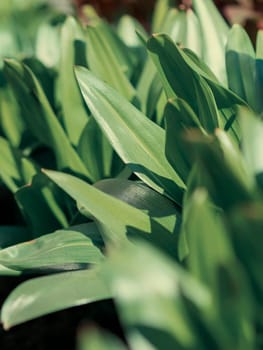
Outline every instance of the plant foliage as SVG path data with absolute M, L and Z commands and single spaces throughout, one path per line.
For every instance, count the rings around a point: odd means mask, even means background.
M 0 271 L 1 275 L 42 274 L 19 285 L 6 299 L 1 309 L 1 320 L 5 329 L 57 310 L 105 299 L 114 299 L 122 326 L 126 345 L 112 335 L 94 330 L 80 332 L 79 349 L 171 349 L 262 349 L 263 325 L 263 235 L 263 164 L 261 154 L 262 139 L 263 37 L 259 32 L 255 51 L 244 29 L 236 25 L 229 29 L 211 0 L 195 0 L 191 9 L 174 8 L 169 1 L 159 0 L 152 21 L 152 34 L 150 38 L 134 18 L 122 17 L 116 26 L 109 25 L 90 8 L 85 8 L 90 22 L 85 27 L 74 17 L 61 16 L 45 6 L 45 16 L 38 17 L 40 8 L 31 8 L 36 19 L 25 34 L 11 22 L 23 10 L 10 6 L 7 18 L 1 22 L 0 37 L 6 35 L 6 44 L 1 47 L 0 124 L 0 173 L 2 190 L 12 194 L 15 202 L 13 224 L 0 226 Z

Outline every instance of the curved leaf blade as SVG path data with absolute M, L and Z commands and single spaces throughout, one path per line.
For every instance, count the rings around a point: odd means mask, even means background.
M 21 284 L 8 296 L 3 305 L 1 312 L 1 321 L 6 330 L 14 326 L 41 316 L 67 308 L 110 298 L 111 294 L 107 287 L 99 275 L 98 270 L 85 270 L 81 271 L 68 272 L 32 279 Z
M 145 182 L 159 192 L 164 193 L 174 200 L 177 204 L 181 205 L 183 190 L 185 189 L 185 185 L 169 164 L 164 154 L 165 136 L 164 130 L 145 117 L 144 115 L 107 85 L 98 79 L 86 69 L 78 66 L 76 73 L 84 98 L 94 117 L 123 161 Z

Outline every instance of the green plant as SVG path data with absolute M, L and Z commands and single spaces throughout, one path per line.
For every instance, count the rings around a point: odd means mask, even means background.
M 262 65 L 262 36 L 259 32 L 256 55 L 243 29 L 237 26 L 230 30 L 218 14 L 212 2 L 195 0 L 194 10 L 182 11 L 171 8 L 168 1 L 159 1 L 153 20 L 153 32 L 162 31 L 171 34 L 154 34 L 149 38 L 132 18 L 122 18 L 116 31 L 92 13 L 91 25 L 85 30 L 71 17 L 60 23 L 62 43 L 59 54 L 60 63 L 49 68 L 31 59 L 28 64 L 11 59 L 5 61 L 4 70 L 9 93 L 11 88 L 15 98 L 6 107 L 15 109 L 22 126 L 13 144 L 10 136 L 13 126 L 2 127 L 2 146 L 12 163 L 7 167 L 3 156 L 2 180 L 12 191 L 31 228 L 30 234 L 35 240 L 19 244 L 10 240 L 0 252 L 2 274 L 40 273 L 61 272 L 27 281 L 12 292 L 2 307 L 1 318 L 6 328 L 53 311 L 102 299 L 114 298 L 128 344 L 131 349 L 225 349 L 235 347 L 239 349 L 262 349 L 262 297 L 263 293 L 262 266 L 262 167 L 260 153 L 262 123 L 261 119 Z M 124 348 L 118 340 L 94 332 L 87 336 L 85 331 L 80 339 L 80 348 Z M 140 40 L 128 41 L 121 22 L 128 19 L 132 31 L 137 27 Z M 53 89 L 48 88 L 41 79 L 39 67 L 50 74 Z M 38 159 L 33 151 L 44 145 L 46 159 Z M 23 131 L 29 133 L 22 143 Z M 31 185 L 21 187 L 33 178 Z M 52 169 L 39 171 L 41 167 Z M 3 242 L 7 234 L 3 231 Z

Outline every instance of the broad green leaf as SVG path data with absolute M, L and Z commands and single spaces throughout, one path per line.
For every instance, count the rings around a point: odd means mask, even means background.
M 255 89 L 256 67 L 255 60 L 256 58 L 254 49 L 249 37 L 245 30 L 239 25 L 234 25 L 229 33 L 227 45 L 226 50 L 226 64 L 229 88 L 233 91 L 243 99 L 247 101 L 250 106 L 257 109 L 257 105 Z
M 174 257 L 177 256 L 177 232 L 178 226 L 177 217 L 170 207 L 161 213 L 152 213 L 158 217 L 152 217 L 140 210 L 128 204 L 101 191 L 79 179 L 70 175 L 48 170 L 44 170 L 45 174 L 77 201 L 79 206 L 83 207 L 98 223 L 106 242 L 117 246 L 127 242 L 127 237 L 139 236 L 149 241 L 163 249 Z M 168 218 L 172 215 L 171 219 Z
M 29 240 L 32 236 L 29 230 L 24 226 L 5 226 L 1 225 L 0 228 L 0 249 L 1 249 Z M 0 251 L 1 254 L 1 250 Z
M 179 231 L 181 213 L 179 208 L 170 200 L 142 183 L 123 179 L 105 179 L 94 184 L 95 187 L 108 194 L 123 201 L 136 208 L 142 210 L 152 217 L 158 222 L 172 232 L 175 226 L 175 218 L 176 220 L 176 225 Z
M 29 226 L 34 234 L 34 237 L 46 233 L 51 232 L 61 227 L 68 227 L 68 220 L 64 208 L 66 204 L 66 199 L 63 193 L 61 193 L 59 188 L 56 188 L 52 182 L 40 173 L 39 173 L 33 178 L 32 182 L 21 188 L 15 193 L 15 198 Z
M 111 294 L 107 287 L 101 278 L 97 269 L 87 270 L 68 272 L 32 279 L 21 284 L 8 296 L 3 305 L 1 312 L 1 321 L 5 329 L 9 329 L 14 326 L 41 316 L 64 309 L 110 298 Z
M 164 193 L 180 205 L 182 198 L 182 194 L 185 187 L 182 181 L 172 168 L 166 159 L 164 154 L 165 136 L 165 131 L 148 119 L 139 111 L 111 88 L 96 78 L 87 70 L 79 67 L 76 71 L 77 76 L 84 98 L 94 117 L 123 161 L 145 182 L 159 192 Z
M 97 328 L 92 328 L 89 326 L 85 327 L 84 325 L 80 330 L 78 337 L 77 345 L 77 350 L 124 350 L 126 349 L 119 339 L 111 334 L 107 332 L 100 330 L 95 329 Z
M 74 230 L 74 227 L 63 230 L 59 230 L 36 239 L 22 243 L 0 250 L 0 263 L 6 267 L 19 271 L 38 272 L 46 273 L 54 271 L 73 270 L 85 268 L 90 264 L 98 264 L 103 260 L 103 256 L 101 252 L 93 243 L 86 233 L 90 230 L 92 235 L 94 229 L 96 231 L 94 224 L 90 224 L 89 229 L 85 228 L 85 233 Z
M 16 61 L 10 59 L 5 61 L 5 74 L 12 87 L 17 100 L 22 108 L 23 116 L 28 127 L 38 140 L 52 149 L 56 157 L 57 165 L 59 169 L 66 169 L 71 172 L 81 174 L 82 176 L 89 177 L 88 171 L 71 145 L 68 138 L 64 132 L 45 95 L 39 83 L 29 68 Z
M 72 144 L 76 146 L 79 142 L 80 136 L 89 118 L 89 116 L 87 112 L 80 92 L 76 80 L 74 73 L 74 65 L 79 64 L 85 64 L 86 49 L 85 48 L 85 38 L 84 33 L 79 23 L 72 17 L 68 17 L 61 28 L 61 53 L 59 69 L 59 81 L 58 90 L 63 116 L 63 120 L 66 131 Z
M 226 83 L 225 58 L 225 46 L 227 38 L 228 30 L 229 30 L 227 25 L 223 18 L 218 11 L 212 0 L 193 0 L 193 8 L 196 13 L 200 23 L 201 29 L 201 36 L 203 37 L 202 54 L 203 52 L 202 58 L 216 75 L 219 80 L 224 84 Z
M 188 176 L 192 166 L 193 160 L 186 143 L 183 139 L 183 135 L 186 129 L 193 128 L 197 128 L 203 132 L 204 132 L 202 127 L 198 118 L 189 105 L 182 99 L 176 98 L 168 101 L 164 112 L 164 116 L 166 125 L 166 141 L 165 150 L 166 156 L 168 160 L 173 167 L 183 180 L 186 183 Z
M 194 329 L 186 311 L 184 308 L 182 294 L 187 295 L 190 300 L 204 313 L 209 312 L 210 304 L 210 296 L 202 286 L 189 275 L 164 255 L 142 242 L 138 242 L 138 245 L 125 247 L 121 250 L 116 251 L 111 255 L 108 263 L 104 268 L 104 272 L 105 278 L 111 287 L 126 335 L 129 344 L 132 349 L 171 349 L 176 346 L 179 349 L 198 349 L 200 344 L 198 332 Z M 141 344 L 147 347 L 140 347 Z
M 112 29 L 102 21 L 96 21 L 95 24 L 87 27 L 86 39 L 87 45 L 87 53 L 88 65 L 91 71 L 97 76 L 105 81 L 117 90 L 122 95 L 131 102 L 135 95 L 135 91 L 128 79 L 131 62 L 126 59 L 126 51 L 130 49 L 124 45 L 119 38 L 112 33 Z

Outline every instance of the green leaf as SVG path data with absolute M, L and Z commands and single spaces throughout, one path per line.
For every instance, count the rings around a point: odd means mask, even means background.
M 159 0 L 157 1 L 156 2 L 153 16 L 152 23 L 152 31 L 154 32 L 158 32 L 162 30 L 166 19 L 167 18 L 167 14 L 169 10 L 171 7 L 172 1 L 170 0 Z
M 44 170 L 45 174 L 77 201 L 79 206 L 83 207 L 96 221 L 107 243 L 118 246 L 127 241 L 127 236 L 132 238 L 136 235 L 147 240 L 163 249 L 174 257 L 177 257 L 177 252 L 178 226 L 176 210 L 172 205 L 167 208 L 163 209 L 162 213 L 155 211 L 153 205 L 148 209 L 153 216 L 152 217 L 140 210 L 128 204 L 101 191 L 79 179 L 70 175 L 65 174 L 48 170 Z
M 116 160 L 117 156 L 114 151 L 111 145 L 107 139 L 104 135 L 93 117 L 91 117 L 88 122 L 81 135 L 77 149 L 78 153 L 92 176 L 92 182 L 95 182 L 101 179 L 117 175 L 120 171 L 123 165 L 122 161 L 117 159 Z M 113 166 L 115 161 L 115 165 L 117 170 L 116 172 Z
M 234 25 L 229 33 L 227 45 L 226 50 L 226 64 L 227 70 L 228 82 L 230 89 L 240 96 L 242 99 L 246 100 L 251 107 L 257 108 L 257 104 L 255 90 L 255 79 L 256 75 L 255 52 L 253 46 L 247 33 L 242 27 L 238 25 Z
M 25 126 L 23 121 L 19 113 L 19 108 L 11 91 L 10 88 L 2 87 L 0 90 L 0 111 L 1 129 L 4 135 L 8 140 L 13 147 L 18 147 L 21 143 L 24 131 L 25 131 Z
M 207 66 L 193 53 L 188 50 L 183 50 L 178 48 L 167 35 L 161 34 L 156 34 L 149 39 L 147 46 L 150 52 L 160 74 L 168 97 L 173 97 L 177 94 L 187 100 L 192 107 L 195 105 L 194 92 L 190 82 L 201 75 L 206 81 L 212 90 L 217 104 L 219 108 L 228 108 L 236 104 L 244 104 L 244 102 L 236 95 L 219 84 Z M 174 69 L 175 65 L 177 69 Z
M 254 298 L 253 300 L 256 304 L 256 317 L 262 324 L 263 320 L 262 314 L 263 308 L 263 281 L 261 268 L 263 259 L 262 247 L 263 241 L 262 231 L 263 227 L 263 222 L 262 218 L 263 210 L 262 202 L 250 201 L 240 205 L 233 209 L 230 214 L 230 218 L 231 236 L 236 254 L 239 259 L 240 263 L 246 272 L 246 274 L 250 282 L 250 285 L 253 291 Z
M 145 182 L 159 192 L 164 193 L 174 200 L 177 204 L 181 205 L 182 194 L 185 187 L 182 181 L 169 164 L 164 155 L 165 135 L 164 130 L 149 120 L 140 112 L 112 89 L 108 86 L 96 78 L 87 70 L 79 67 L 76 71 L 77 76 L 84 98 L 94 117 L 123 161 Z
M 208 0 L 204 1 L 200 0 L 193 0 L 193 8 L 196 13 L 200 23 L 201 29 L 201 36 L 203 39 L 202 54 L 203 52 L 202 58 L 211 69 L 216 75 L 219 80 L 224 84 L 226 83 L 225 58 L 225 44 L 227 39 L 228 29 L 229 31 L 227 24 L 221 16 L 213 2 L 214 1 Z
M 257 59 L 261 59 L 262 61 L 263 57 L 263 31 L 261 30 L 259 30 L 257 34 L 256 51 L 256 57 Z
M 21 275 L 21 272 L 19 271 L 15 271 L 17 270 L 10 269 L 2 265 L 0 265 L 0 276 L 17 276 Z
M 186 24 L 185 39 L 183 43 L 183 46 L 189 49 L 199 56 L 200 58 L 202 55 L 202 40 L 201 27 L 199 19 L 191 9 L 186 10 Z
M 91 71 L 97 76 L 105 81 L 117 90 L 122 95 L 131 102 L 135 95 L 135 91 L 128 79 L 126 75 L 127 74 L 129 78 L 130 73 L 129 73 L 131 62 L 129 62 L 126 55 L 129 50 L 120 39 L 113 32 L 112 28 L 102 21 L 96 21 L 96 23 L 87 27 L 87 32 L 86 39 L 88 48 L 87 49 L 87 53 L 88 65 Z
M 88 171 L 71 145 L 48 101 L 39 83 L 29 68 L 16 61 L 10 59 L 5 61 L 5 74 L 12 87 L 17 100 L 22 107 L 23 116 L 28 127 L 38 140 L 52 149 L 56 157 L 57 165 L 59 169 L 66 169 L 71 172 L 81 174 L 82 176 L 89 177 Z
M 187 215 L 185 219 L 185 229 L 190 252 L 188 260 L 189 267 L 192 274 L 209 287 L 216 291 L 218 286 L 216 286 L 216 277 L 217 270 L 221 264 L 227 264 L 229 260 L 234 259 L 229 239 L 229 234 L 223 222 L 222 213 L 214 208 L 209 201 L 207 193 L 204 189 L 197 189 L 189 199 L 188 197 L 187 211 Z M 216 249 L 212 249 L 213 245 L 217 247 Z
M 166 35 L 154 35 L 148 42 L 148 49 L 151 51 L 153 59 L 161 76 L 167 96 L 171 98 L 177 96 L 186 100 L 195 112 L 203 125 L 209 131 L 213 131 L 218 125 L 217 106 L 210 87 L 203 77 L 196 73 L 185 59 L 183 51 L 176 47 L 172 41 Z
M 19 285 L 8 297 L 4 303 L 1 312 L 1 321 L 5 329 L 9 329 L 14 326 L 41 316 L 64 309 L 110 298 L 111 294 L 102 279 L 101 279 L 97 270 L 93 269 L 80 271 L 68 272 L 32 279 Z
M 152 61 L 148 59 L 145 65 L 137 85 L 137 93 L 139 97 L 140 101 L 140 108 L 143 113 L 150 118 L 152 117 L 156 108 L 157 103 L 162 91 L 162 85 L 155 66 Z
M 94 184 L 95 187 L 104 192 L 127 203 L 132 206 L 145 212 L 151 217 L 152 217 L 163 226 L 167 228 L 172 233 L 176 224 L 179 230 L 180 224 L 181 211 L 173 202 L 164 196 L 153 190 L 141 182 L 137 182 L 124 179 L 105 179 Z
M 239 116 L 241 120 L 242 140 L 242 153 L 243 153 L 247 168 L 250 174 L 258 177 L 258 180 L 260 180 L 263 173 L 263 156 L 261 152 L 263 142 L 262 138 L 263 132 L 263 125 L 262 120 L 255 115 L 250 109 L 239 108 Z
M 59 31 L 61 28 L 45 21 L 39 27 L 37 31 L 36 38 L 36 56 L 45 66 L 50 67 L 55 67 L 58 65 L 60 57 L 60 50 L 61 44 L 59 35 Z
M 30 160 L 24 157 L 23 156 L 20 150 L 13 148 L 7 140 L 0 136 L 0 150 L 1 148 L 0 157 L 0 175 L 2 180 L 5 184 L 13 193 L 16 192 L 19 187 L 24 185 L 31 180 L 32 176 L 34 175 L 36 171 L 35 167 Z
M 104 268 L 104 275 L 114 293 L 116 304 L 126 335 L 129 345 L 133 349 L 171 349 L 175 346 L 179 349 L 198 349 L 200 345 L 200 339 L 198 334 L 193 327 L 190 319 L 184 308 L 182 294 L 187 295 L 190 300 L 204 313 L 208 312 L 210 305 L 210 296 L 205 289 L 201 287 L 197 281 L 192 279 L 190 275 L 157 250 L 142 242 L 138 242 L 136 246 L 131 245 L 123 248 L 122 250 L 114 251 L 110 257 L 109 262 Z
M 61 55 L 59 68 L 58 85 L 59 90 L 58 90 L 62 111 L 62 116 L 66 131 L 72 144 L 76 146 L 79 142 L 80 136 L 89 118 L 89 116 L 86 110 L 74 73 L 74 65 L 81 62 L 85 64 L 86 55 L 85 40 L 85 35 L 77 21 L 72 17 L 68 17 L 61 28 Z
M 214 136 L 203 136 L 200 132 L 190 131 L 187 136 L 187 140 L 192 144 L 192 150 L 195 154 L 200 165 L 199 169 L 202 173 L 199 173 L 199 186 L 207 188 L 209 195 L 215 203 L 227 211 L 239 203 L 249 201 L 254 196 L 255 184 L 252 178 L 250 177 L 243 160 L 239 151 L 234 145 L 224 131 L 217 129 Z
M 88 237 L 87 232 L 91 231 L 91 235 L 96 228 L 93 224 L 89 224 L 89 228 L 85 227 L 85 232 L 77 231 L 73 227 L 65 230 L 59 230 L 36 239 L 22 243 L 0 250 L 0 263 L 6 267 L 19 271 L 36 272 L 48 273 L 53 271 L 74 270 L 83 268 L 90 264 L 98 264 L 103 260 L 103 256 L 99 249 L 93 244 L 92 240 Z
M 66 198 L 60 189 L 56 188 L 52 182 L 42 174 L 38 173 L 33 179 L 31 183 L 19 189 L 15 194 L 15 198 L 35 237 L 45 233 L 53 231 L 61 227 L 68 227 L 68 220 L 64 211 L 64 207 L 66 202 Z
M 168 160 L 175 170 L 180 176 L 186 184 L 188 176 L 192 166 L 193 160 L 186 143 L 183 139 L 183 135 L 186 129 L 193 128 L 197 128 L 203 132 L 204 132 L 202 127 L 198 118 L 189 105 L 182 99 L 178 98 L 172 100 L 170 99 L 167 104 L 165 108 L 164 115 L 166 126 L 166 141 L 165 150 L 166 156 Z

